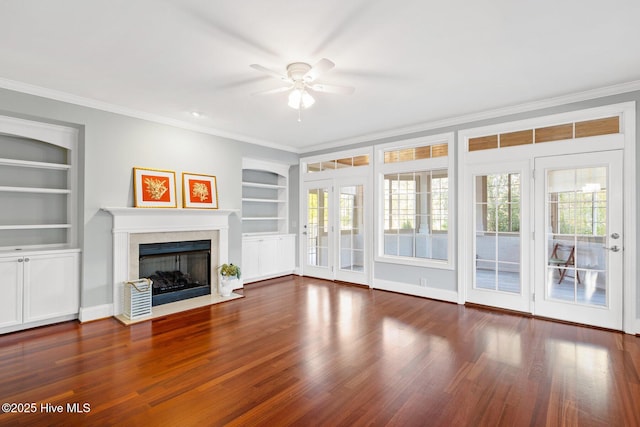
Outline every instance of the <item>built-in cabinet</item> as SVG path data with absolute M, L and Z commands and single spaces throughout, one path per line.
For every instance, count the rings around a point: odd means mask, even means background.
M 77 178 L 78 169 L 77 152 L 78 130 L 73 128 L 8 117 L 0 116 L 0 212 L 0 284 L 2 295 L 0 306 L 0 333 L 11 331 L 76 317 L 79 310 L 79 254 L 77 234 L 78 215 Z
M 263 161 L 254 159 L 244 159 L 242 175 L 242 228 L 243 232 L 242 273 L 245 283 L 291 273 L 295 270 L 295 235 L 288 234 L 288 212 L 289 206 L 288 175 L 289 165 Z
M 1 293 L 5 298 L 0 299 L 0 329 L 31 324 L 35 326 L 41 325 L 51 319 L 61 320 L 67 317 L 77 315 L 79 308 L 79 251 L 74 249 L 69 251 L 28 252 L 17 255 L 11 254 L 0 255 L 0 273 Z M 22 329 L 19 327 L 12 330 Z
M 243 240 L 243 248 L 242 252 L 243 264 L 243 275 L 245 283 L 293 273 L 295 269 L 295 235 L 291 234 L 285 235 L 244 236 Z

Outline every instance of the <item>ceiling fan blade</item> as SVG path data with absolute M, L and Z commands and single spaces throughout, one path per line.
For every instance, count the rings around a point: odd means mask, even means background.
M 318 78 L 321 75 L 335 67 L 335 64 L 331 61 L 325 58 L 323 58 L 317 63 L 304 75 L 303 79 L 308 82 L 312 82 Z
M 286 87 L 281 87 L 257 92 L 250 94 L 253 96 L 258 96 L 269 95 L 284 92 L 291 90 L 294 86 L 284 86 Z
M 251 64 L 250 67 L 254 69 L 265 73 L 268 74 L 273 77 L 284 81 L 288 81 L 289 79 L 285 76 L 277 72 L 258 64 Z
M 355 90 L 355 88 L 346 86 L 329 85 L 321 84 L 315 84 L 307 86 L 312 90 L 317 92 L 321 92 L 335 94 L 347 95 L 352 94 Z

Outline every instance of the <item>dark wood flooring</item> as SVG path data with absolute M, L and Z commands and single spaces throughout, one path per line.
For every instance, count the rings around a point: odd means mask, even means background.
M 84 324 L 72 322 L 0 336 L 0 402 L 35 409 L 35 413 L 0 413 L 0 425 L 41 425 L 206 426 L 210 425 L 267 426 L 299 425 L 354 426 L 362 425 L 437 426 L 640 426 L 640 337 L 495 312 L 308 278 L 292 277 L 269 283 L 250 285 L 244 290 L 245 298 L 125 327 L 112 318 Z M 61 404 L 63 413 L 46 413 L 47 403 L 51 409 Z M 90 411 L 83 413 L 68 412 L 74 408 Z

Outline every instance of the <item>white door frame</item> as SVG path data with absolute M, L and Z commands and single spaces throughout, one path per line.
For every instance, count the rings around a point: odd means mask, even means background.
M 640 333 L 640 320 L 637 315 L 638 297 L 636 248 L 637 250 L 636 179 L 636 102 L 626 102 L 599 107 L 517 121 L 462 130 L 458 132 L 458 207 L 458 223 L 460 227 L 458 243 L 458 304 L 464 304 L 466 300 L 467 275 L 463 273 L 470 269 L 472 260 L 468 256 L 467 249 L 472 243 L 469 222 L 465 218 L 469 213 L 465 206 L 470 190 L 465 187 L 471 185 L 466 179 L 466 168 L 473 164 L 497 162 L 509 162 L 517 160 L 530 160 L 536 157 L 604 151 L 619 149 L 624 150 L 624 210 L 625 250 L 623 256 L 624 269 L 623 278 L 623 331 L 632 334 Z M 621 122 L 620 133 L 616 134 L 582 138 L 578 141 L 570 140 L 492 150 L 469 152 L 467 148 L 470 138 L 549 126 L 565 123 L 608 117 L 619 114 Z

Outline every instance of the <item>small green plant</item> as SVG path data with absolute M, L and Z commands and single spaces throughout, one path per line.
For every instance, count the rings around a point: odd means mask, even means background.
M 231 263 L 229 264 L 223 264 L 217 268 L 219 270 L 221 275 L 224 276 L 232 277 L 234 276 L 239 279 L 241 274 L 240 269 L 237 265 Z

